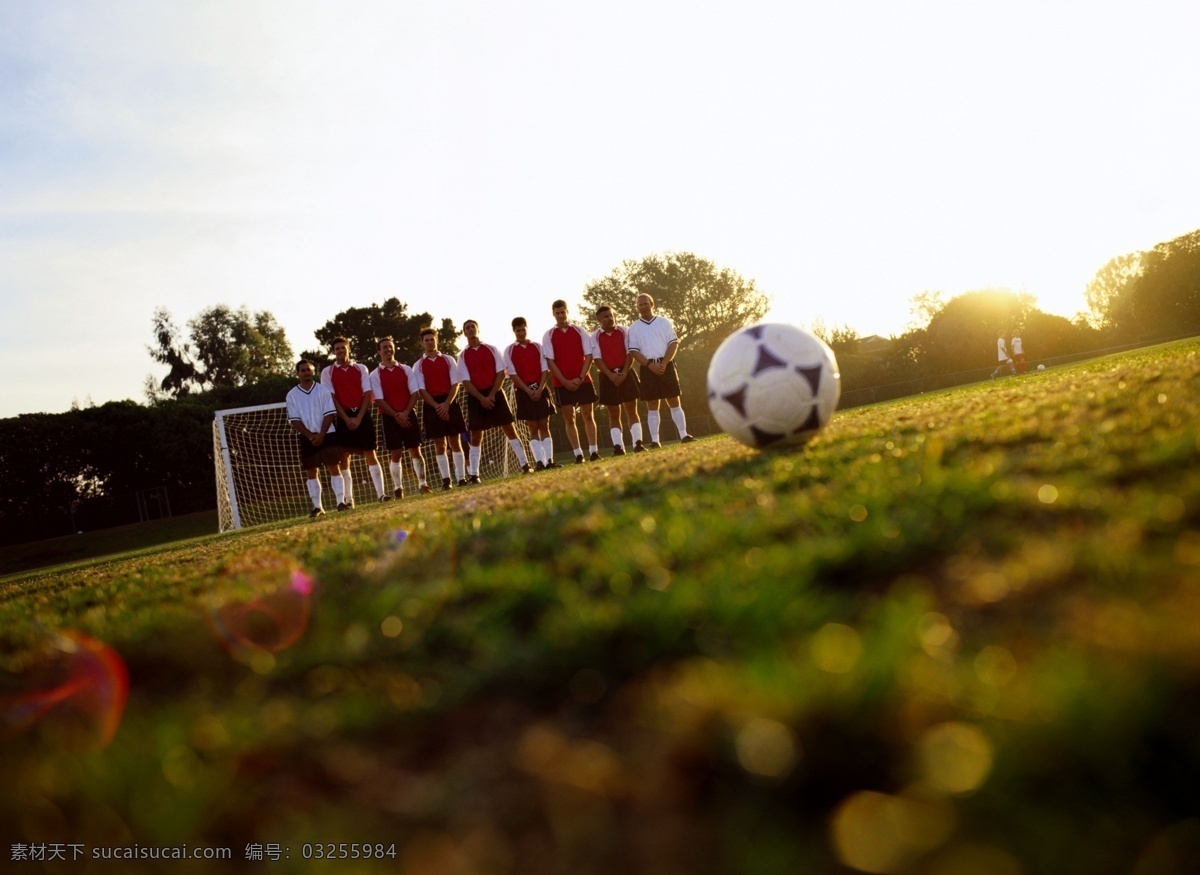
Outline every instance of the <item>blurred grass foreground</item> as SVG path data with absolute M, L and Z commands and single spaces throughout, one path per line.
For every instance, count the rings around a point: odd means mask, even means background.
M 2 644 L 0 857 L 59 842 L 86 849 L 71 871 L 99 869 L 94 848 L 174 846 L 231 848 L 221 871 L 395 871 L 409 873 L 903 873 L 1176 875 L 1200 870 L 1200 342 L 1191 341 L 841 413 L 806 449 L 759 455 L 724 438 L 339 515 L 282 524 L 0 582 Z M 136 871 L 178 871 L 178 862 L 140 860 Z M 36 871 L 44 864 L 21 860 L 10 871 Z

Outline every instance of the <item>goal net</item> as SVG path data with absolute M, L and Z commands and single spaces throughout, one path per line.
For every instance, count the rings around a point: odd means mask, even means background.
M 300 461 L 296 432 L 289 426 L 284 402 L 216 411 L 213 427 L 213 444 L 220 531 L 224 532 L 287 518 L 306 516 L 312 507 Z M 485 482 L 520 473 L 521 468 L 503 432 L 498 428 L 486 431 L 481 449 L 480 476 Z M 356 504 L 376 501 L 376 492 L 362 455 L 349 455 L 353 494 Z M 386 493 L 392 496 L 397 485 L 392 479 L 379 411 L 373 416 L 376 430 L 376 453 L 382 470 Z M 428 483 L 437 490 L 441 485 L 433 440 L 426 440 L 421 449 Z M 418 483 L 407 451 L 402 460 L 402 486 L 406 496 L 418 494 Z M 323 502 L 328 511 L 332 492 L 325 467 L 318 469 L 322 485 Z M 516 427 L 530 462 L 527 427 L 518 420 Z M 511 406 L 515 409 L 511 386 L 506 388 Z M 466 416 L 465 392 L 459 400 Z M 469 454 L 468 442 L 464 436 L 462 449 Z

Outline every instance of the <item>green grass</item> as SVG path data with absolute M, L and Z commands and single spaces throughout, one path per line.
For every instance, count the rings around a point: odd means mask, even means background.
M 112 557 L 169 545 L 178 546 L 177 542 L 212 534 L 218 531 L 217 512 L 213 510 L 183 515 L 157 520 L 8 546 L 0 546 L 0 583 L 34 569 L 59 570 L 73 564 L 103 557 Z
M 1183 873 L 1196 860 L 1200 777 L 1200 394 L 1200 342 L 1192 341 L 842 413 L 806 449 L 760 455 L 723 438 L 413 501 L 199 540 L 176 549 L 0 582 L 3 661 L 17 682 L 37 668 L 37 643 L 50 629 L 77 629 L 111 644 L 128 665 L 132 691 L 119 731 L 107 749 L 88 753 L 48 724 L 11 736 L 0 755 L 4 841 L 56 840 L 99 845 L 228 845 L 240 861 L 249 841 L 290 848 L 291 862 L 241 864 L 242 869 L 327 870 L 300 860 L 303 842 L 396 843 L 389 870 L 429 873 L 791 872 L 866 871 L 1033 873 Z M 275 653 L 224 649 L 213 632 L 216 607 L 252 597 L 279 601 L 293 563 L 315 580 L 310 617 L 298 642 Z

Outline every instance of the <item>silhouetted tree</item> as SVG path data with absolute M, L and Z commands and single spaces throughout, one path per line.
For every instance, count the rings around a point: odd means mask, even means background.
M 350 343 L 352 359 L 366 363 L 377 361 L 377 343 L 380 338 L 391 335 L 395 344 L 397 360 L 410 364 L 418 359 L 423 353 L 419 333 L 422 328 L 433 325 L 439 332 L 439 349 L 456 356 L 459 349 L 456 340 L 461 334 L 450 319 L 443 319 L 440 325 L 434 323 L 432 314 L 425 312 L 409 315 L 407 305 L 393 296 L 380 304 L 347 308 L 314 332 L 316 338 L 326 351 L 330 350 L 333 340 L 338 337 L 345 337 Z M 328 352 L 304 354 L 321 365 L 331 359 Z

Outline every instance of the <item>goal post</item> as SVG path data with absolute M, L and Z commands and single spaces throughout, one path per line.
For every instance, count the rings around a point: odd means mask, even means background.
M 306 515 L 312 507 L 301 466 L 296 433 L 288 423 L 285 402 L 215 411 L 213 427 L 213 451 L 220 532 Z M 520 473 L 520 465 L 502 430 L 495 428 L 484 434 L 479 473 L 483 481 L 494 480 Z M 355 504 L 374 502 L 377 497 L 363 456 L 352 453 L 349 458 Z M 388 452 L 385 447 L 381 414 L 376 410 L 373 417 L 376 431 L 376 449 L 387 494 L 392 495 L 397 485 L 392 480 Z M 424 441 L 421 448 L 427 480 L 434 489 L 440 489 L 441 483 L 433 440 Z M 410 457 L 406 451 L 402 463 L 404 498 L 417 494 L 418 485 Z M 324 504 L 329 511 L 332 493 L 325 467 L 319 470 Z M 515 427 L 528 456 L 529 452 L 527 426 L 518 420 Z M 515 409 L 511 386 L 505 387 L 511 405 Z M 466 415 L 465 392 L 459 398 Z M 469 459 L 469 448 L 464 437 L 463 448 Z

